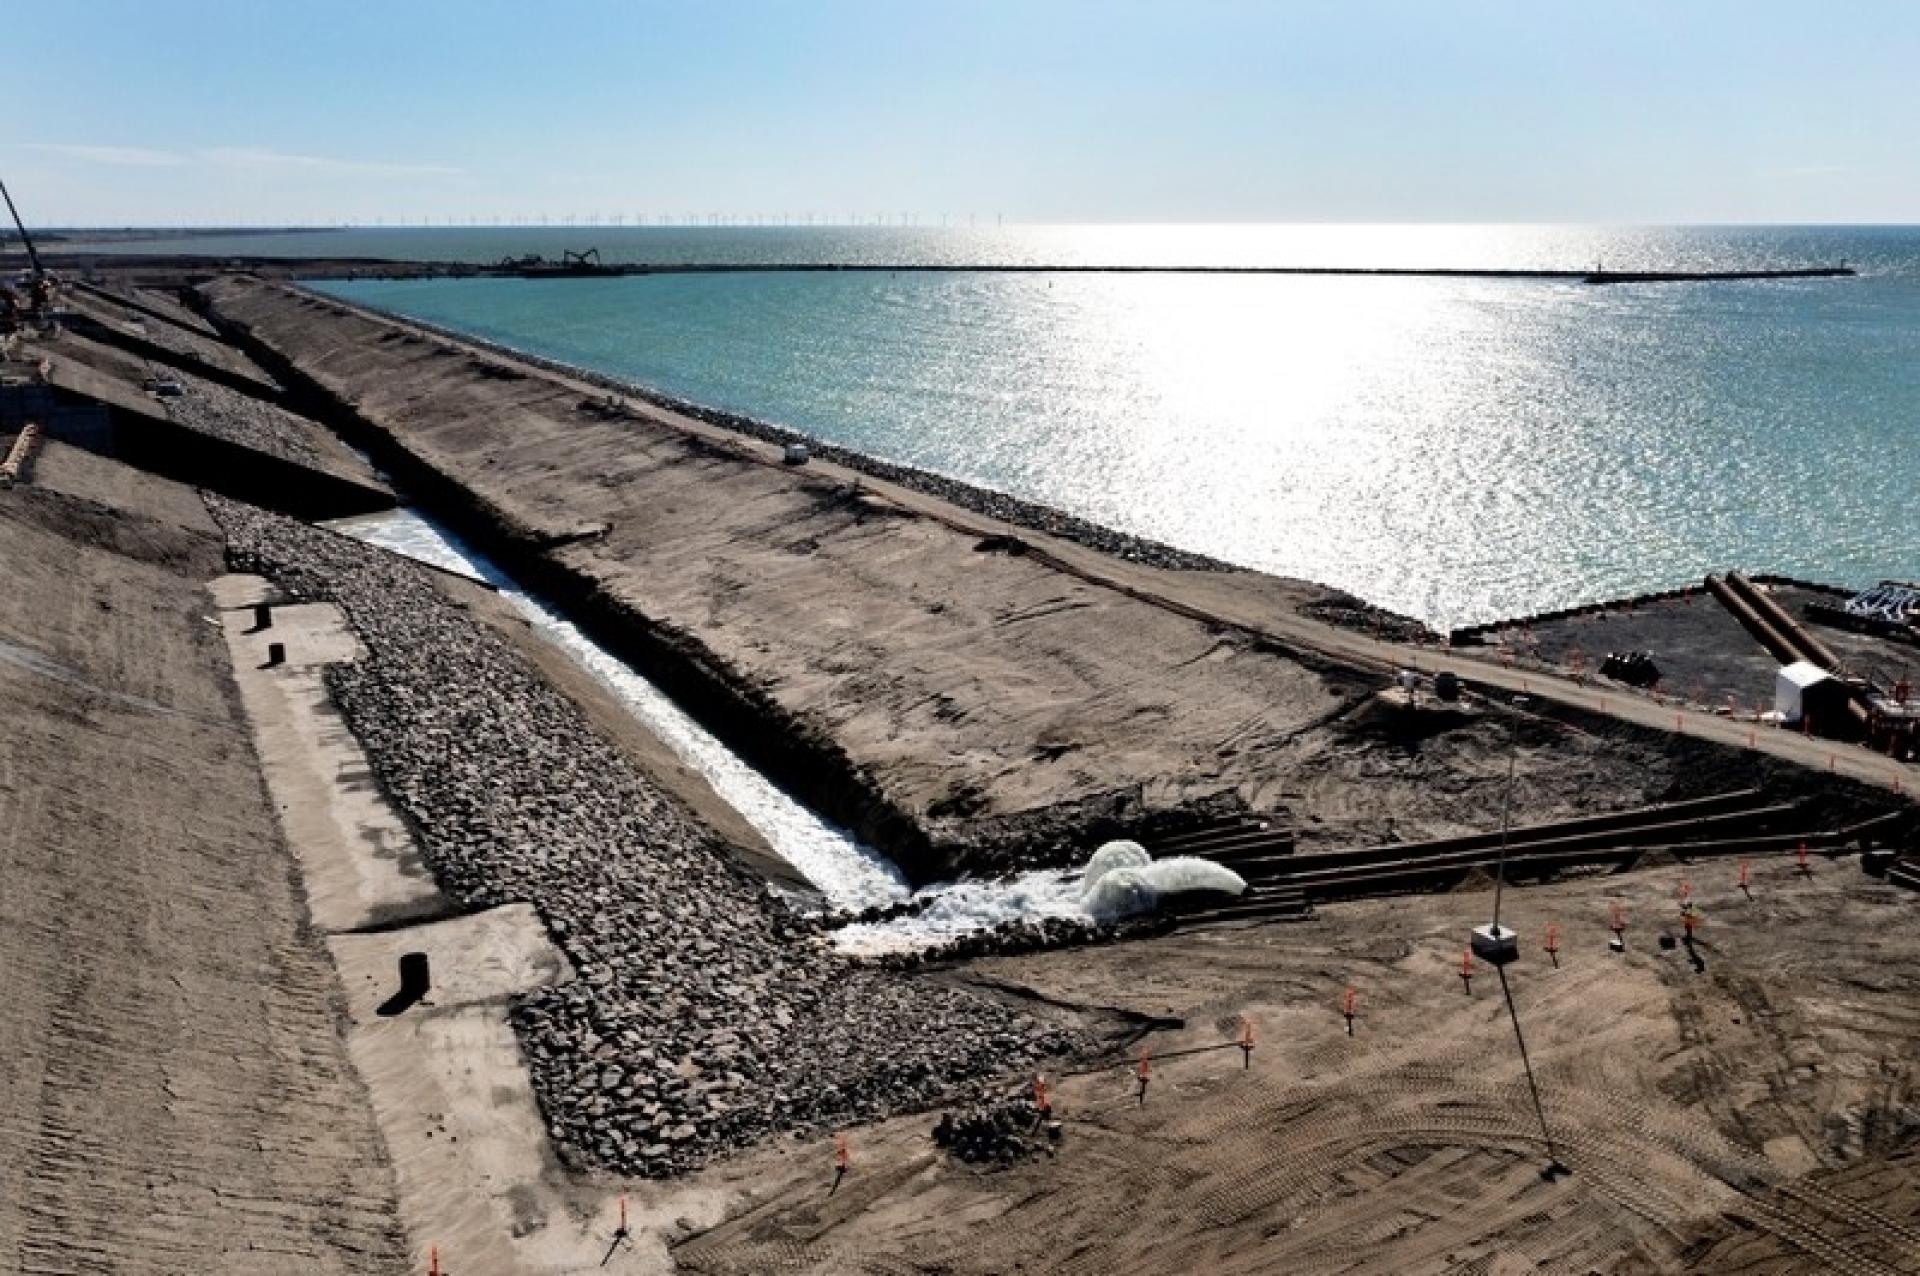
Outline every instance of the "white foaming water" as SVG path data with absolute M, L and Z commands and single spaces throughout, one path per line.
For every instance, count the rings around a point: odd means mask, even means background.
M 1030 872 L 1005 881 L 986 882 L 964 881 L 934 885 L 915 896 L 929 902 L 919 914 L 875 923 L 855 923 L 832 932 L 836 948 L 850 954 L 869 955 L 920 950 L 987 929 L 1011 923 L 1056 918 L 1086 921 L 1091 917 L 1080 902 L 1080 871 Z
M 492 584 L 546 637 L 605 685 L 627 709 L 694 770 L 836 908 L 856 910 L 900 902 L 912 894 L 906 879 L 886 857 L 858 842 L 847 830 L 828 824 L 743 761 L 633 669 L 593 641 L 576 626 L 515 587 L 500 569 L 453 535 L 409 509 L 334 522 L 334 530 L 420 561 Z
M 989 883 L 960 882 L 932 887 L 915 897 L 929 902 L 919 914 L 879 923 L 850 925 L 835 932 L 835 944 L 843 951 L 862 954 L 908 951 L 943 943 L 981 929 L 1009 923 L 1057 918 L 1110 921 L 1155 911 L 1165 895 L 1204 890 L 1237 896 L 1247 888 L 1243 878 L 1223 866 L 1198 858 L 1177 856 L 1154 862 L 1138 843 L 1117 840 L 1099 847 L 1082 870 L 1026 873 L 1009 881 Z

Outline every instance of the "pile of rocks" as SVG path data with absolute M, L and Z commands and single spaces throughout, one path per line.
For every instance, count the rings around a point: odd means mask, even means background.
M 170 419 L 189 429 L 304 465 L 322 464 L 325 455 L 312 439 L 319 427 L 304 418 L 204 378 L 176 372 L 186 392 L 180 397 L 161 400 Z
M 989 1163 L 1007 1164 L 1044 1152 L 1050 1154 L 1063 1135 L 1063 1125 L 1049 1112 L 1041 1113 L 1032 1097 L 1023 1097 L 1009 1100 L 984 1100 L 957 1111 L 945 1112 L 931 1134 L 936 1144 L 961 1160 L 972 1164 Z
M 988 998 L 837 957 L 673 798 L 641 773 L 499 637 L 450 602 L 421 568 L 352 540 L 212 496 L 207 499 L 227 535 L 232 567 L 269 576 L 294 597 L 336 601 L 368 652 L 363 660 L 329 668 L 328 685 L 390 798 L 406 813 L 442 886 L 472 907 L 530 901 L 574 966 L 578 979 L 525 997 L 512 1012 L 549 1128 L 564 1160 L 655 1177 L 681 1172 L 720 1152 L 780 1130 L 809 1130 L 923 1109 L 990 1075 L 1084 1048 L 1085 1041 Z
M 1438 642 L 1439 635 L 1422 623 L 1336 590 L 1328 590 L 1324 597 L 1304 604 L 1299 608 L 1302 614 L 1334 626 L 1366 634 L 1388 641 L 1404 643 Z

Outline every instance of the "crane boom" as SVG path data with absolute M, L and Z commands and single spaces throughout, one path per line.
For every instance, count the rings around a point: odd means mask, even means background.
M 24 244 L 33 275 L 37 278 L 42 277 L 45 273 L 33 243 L 3 181 L 0 181 L 0 198 L 4 198 L 5 202 Z

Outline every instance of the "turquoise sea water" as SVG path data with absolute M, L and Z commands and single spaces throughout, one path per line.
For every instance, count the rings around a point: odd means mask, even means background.
M 1920 228 L 1585 229 L 1462 227 L 1168 227 L 1007 230 L 602 229 L 374 231 L 305 236 L 338 254 L 481 259 L 597 243 L 609 259 L 700 261 L 1036 261 L 1094 263 L 1706 268 L 1849 262 L 1859 279 L 1606 287 L 1498 280 L 1099 275 L 745 274 L 558 280 L 347 281 L 323 285 L 340 295 L 783 424 L 847 445 L 1054 504 L 1104 522 L 1265 570 L 1326 582 L 1446 626 L 1681 583 L 1730 564 L 1852 583 L 1920 573 Z

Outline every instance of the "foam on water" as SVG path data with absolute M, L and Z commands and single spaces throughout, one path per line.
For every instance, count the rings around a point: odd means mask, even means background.
M 1086 921 L 1090 916 L 1080 902 L 1080 872 L 1032 872 L 1004 881 L 987 882 L 967 881 L 934 885 L 915 896 L 929 902 L 919 914 L 883 922 L 851 924 L 833 931 L 834 946 L 849 954 L 868 955 L 919 950 L 1001 925 L 1058 918 Z
M 1166 895 L 1189 891 L 1211 891 L 1235 896 L 1245 890 L 1246 881 L 1233 871 L 1207 860 L 1177 856 L 1155 861 L 1136 843 L 1118 840 L 1099 847 L 1080 871 L 1030 872 L 1002 883 L 959 882 L 930 888 L 915 898 L 931 901 L 918 915 L 844 927 L 833 933 L 837 948 L 854 954 L 875 954 L 923 949 L 980 930 L 1013 923 L 1051 919 L 1112 921 L 1153 912 Z

